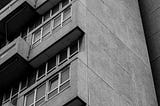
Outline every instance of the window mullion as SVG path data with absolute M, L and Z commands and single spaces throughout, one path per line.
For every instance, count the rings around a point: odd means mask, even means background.
M 43 34 L 42 33 L 43 29 L 43 25 L 40 29 L 41 29 L 40 41 L 41 42 L 42 42 Z
M 63 25 L 63 10 L 61 13 L 61 28 Z
M 36 99 L 37 87 L 34 91 L 34 101 L 33 102 L 34 106 L 35 106 L 36 102 Z
M 58 94 L 60 91 L 60 89 L 59 91 L 60 87 L 61 76 L 61 72 L 59 72 L 58 75 Z
M 49 89 L 49 80 L 47 80 L 46 83 L 45 96 L 45 101 L 49 100 L 48 99 Z

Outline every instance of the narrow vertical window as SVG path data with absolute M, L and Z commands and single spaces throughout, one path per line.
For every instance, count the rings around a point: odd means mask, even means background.
M 57 15 L 53 20 L 53 30 L 56 31 L 60 29 L 61 25 L 61 14 Z
M 44 18 L 43 21 L 45 21 L 50 18 L 50 10 L 48 11 L 44 14 Z
M 58 4 L 52 8 L 52 15 L 53 15 L 59 11 L 59 4 Z
M 50 98 L 58 93 L 58 75 L 54 76 L 50 81 L 49 79 L 49 91 L 48 98 Z
M 37 73 L 33 72 L 29 75 L 28 80 L 28 87 L 29 87 L 35 83 L 36 79 L 36 74 Z
M 63 0 L 62 3 L 62 7 L 65 7 L 68 3 L 69 5 L 69 0 Z
M 60 91 L 61 91 L 67 87 L 68 87 L 70 83 L 69 78 L 69 67 L 67 67 L 63 69 L 61 73 L 61 77 L 60 82 L 61 86 L 60 87 Z
M 34 91 L 30 92 L 26 97 L 26 106 L 33 106 L 34 104 Z
M 51 24 L 50 21 L 46 23 L 43 27 L 42 34 L 43 38 L 47 37 L 50 33 Z
M 63 25 L 65 25 L 70 21 L 71 13 L 71 7 L 67 7 L 63 12 Z
M 76 53 L 78 52 L 78 41 L 75 41 L 77 42 L 73 42 L 69 47 L 70 47 L 70 56 L 72 56 Z
M 59 64 L 60 64 L 66 60 L 67 59 L 67 55 L 68 51 L 67 53 L 67 48 L 66 48 L 60 52 L 59 55 Z
M 45 75 L 46 65 L 47 64 L 45 64 L 41 65 L 38 69 L 38 79 L 39 79 Z
M 47 71 L 49 72 L 53 70 L 56 66 L 56 60 L 57 62 L 56 57 L 57 56 L 52 57 L 48 62 L 48 67 Z
M 41 28 L 40 28 L 34 32 L 33 35 L 33 43 L 34 45 L 38 43 L 40 43 L 41 39 Z
M 37 88 L 36 97 L 36 101 L 35 106 L 39 106 L 41 104 L 45 101 L 45 92 L 46 84 L 45 83 L 43 84 L 39 87 Z

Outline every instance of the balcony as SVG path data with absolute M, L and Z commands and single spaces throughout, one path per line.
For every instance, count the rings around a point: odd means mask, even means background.
M 20 37 L 19 37 L 12 42 L 1 49 L 0 50 L 0 86 L 1 84 L 0 89 L 6 88 L 5 87 L 7 86 L 15 80 L 24 74 L 28 67 L 29 67 L 27 63 L 27 58 L 29 51 L 29 45 Z

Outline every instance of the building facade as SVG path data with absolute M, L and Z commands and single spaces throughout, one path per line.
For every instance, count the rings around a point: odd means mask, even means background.
M 146 37 L 146 41 L 147 43 L 148 49 L 150 60 L 153 76 L 156 90 L 157 98 L 159 105 L 160 103 L 160 85 L 159 80 L 160 82 L 160 76 L 159 78 L 160 74 L 159 70 L 160 68 L 160 57 L 159 59 L 160 52 L 159 47 L 160 49 L 159 41 L 160 41 L 159 37 L 160 38 L 159 34 L 160 30 L 160 24 L 159 26 L 160 18 L 160 8 L 159 10 L 160 1 L 158 0 L 139 0 L 139 4 L 141 8 L 141 14 L 143 21 L 143 25 Z
M 137 0 L 1 0 L 0 3 L 0 102 L 2 106 L 158 106 L 151 70 L 146 43 L 142 25 L 141 17 L 138 2 Z

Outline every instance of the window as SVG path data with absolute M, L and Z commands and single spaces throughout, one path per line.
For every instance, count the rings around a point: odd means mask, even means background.
M 69 0 L 63 0 L 62 3 L 62 8 L 66 6 L 68 3 L 69 5 Z
M 49 79 L 49 89 L 48 98 L 50 98 L 57 94 L 58 92 L 58 75 L 54 76 L 50 81 Z
M 44 14 L 44 18 L 43 21 L 45 21 L 50 18 L 50 11 L 48 11 Z
M 40 106 L 45 100 L 45 93 L 46 89 L 45 91 L 46 87 L 46 84 L 45 83 L 36 88 L 32 91 L 26 95 L 26 99 L 25 106 Z
M 79 44 L 77 40 L 76 42 L 73 42 L 70 46 L 70 56 L 72 56 L 78 52 L 78 50 L 79 46 L 78 48 Z
M 42 78 L 45 74 L 46 66 L 46 64 L 41 65 L 38 69 L 38 79 Z
M 51 24 L 49 21 L 48 23 L 46 23 L 43 27 L 42 34 L 43 38 L 49 35 L 50 34 Z
M 69 67 L 70 66 L 67 66 L 61 70 L 52 77 L 51 78 L 47 80 L 39 86 L 34 89 L 27 94 L 25 96 L 25 106 L 40 106 L 43 102 L 44 104 L 45 100 L 49 99 L 59 93 L 66 88 L 69 87 L 70 83 Z
M 34 35 L 33 38 L 33 44 L 40 43 L 41 39 L 41 28 L 39 28 L 39 29 L 35 31 L 33 35 Z
M 67 51 L 68 53 L 67 48 L 64 49 L 64 50 L 59 53 L 59 64 L 61 64 L 63 62 L 67 59 Z
M 30 74 L 28 78 L 28 83 L 27 87 L 29 87 L 35 83 L 36 79 L 36 72 L 34 72 Z
M 57 61 L 56 56 L 52 57 L 48 62 L 48 69 L 47 70 L 48 72 L 52 70 L 56 67 L 56 63 Z
M 60 7 L 58 3 L 56 6 L 52 8 L 52 15 L 53 15 L 59 11 L 59 7 Z

